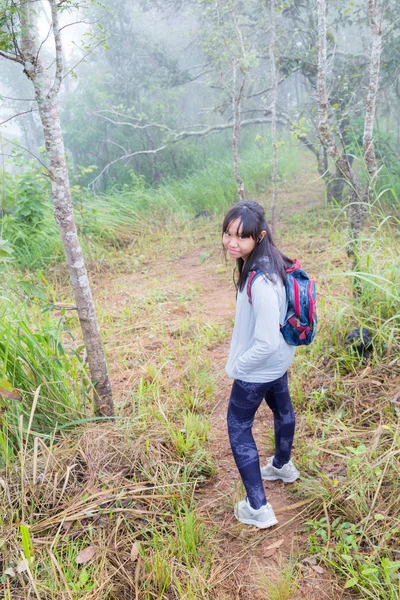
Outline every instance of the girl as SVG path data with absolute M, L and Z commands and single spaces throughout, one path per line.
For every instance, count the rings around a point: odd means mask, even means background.
M 285 288 L 286 270 L 293 262 L 280 252 L 273 242 L 265 217 L 264 209 L 256 202 L 245 201 L 237 204 L 230 209 L 223 222 L 223 245 L 226 251 L 236 262 L 238 270 L 236 316 L 229 357 L 226 368 L 228 376 L 234 379 L 228 409 L 227 421 L 229 437 L 233 455 L 247 493 L 246 499 L 236 503 L 235 516 L 240 522 L 262 528 L 270 527 L 278 523 L 272 507 L 266 500 L 262 479 L 289 482 L 295 481 L 300 475 L 290 459 L 295 427 L 295 417 L 288 389 L 287 371 L 294 357 L 294 346 L 287 345 L 280 332 L 280 325 L 283 321 L 287 310 L 287 304 Z M 260 469 L 259 455 L 252 433 L 252 427 L 255 414 L 263 399 L 274 413 L 275 453 L 269 460 L 266 466 Z M 252 270 L 260 271 L 263 275 L 254 280 L 251 290 L 252 304 L 250 304 L 247 291 L 247 280 Z

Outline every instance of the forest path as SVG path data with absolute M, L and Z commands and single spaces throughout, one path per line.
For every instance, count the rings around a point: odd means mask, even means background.
M 282 600 L 333 600 L 341 597 L 335 590 L 335 585 L 326 571 L 315 564 L 315 560 L 299 564 L 297 556 L 299 549 L 304 557 L 307 540 L 303 527 L 307 506 L 296 506 L 298 500 L 291 492 L 297 484 L 286 486 L 281 482 L 265 482 L 266 494 L 278 517 L 278 526 L 268 530 L 259 530 L 239 524 L 233 514 L 234 502 L 245 496 L 240 487 L 240 479 L 230 449 L 226 424 L 226 413 L 232 381 L 224 374 L 235 311 L 235 290 L 232 280 L 232 265 L 223 262 L 217 223 L 194 222 L 191 234 L 191 244 L 187 246 L 186 238 L 178 233 L 173 252 L 157 240 L 140 273 L 122 272 L 111 279 L 107 273 L 97 279 L 97 293 L 102 297 L 107 318 L 118 322 L 132 299 L 132 290 L 142 290 L 146 294 L 158 294 L 157 299 L 165 297 L 159 305 L 157 317 L 166 328 L 177 326 L 180 319 L 198 318 L 204 324 L 220 325 L 228 334 L 223 342 L 204 350 L 215 382 L 215 395 L 210 407 L 211 432 L 206 446 L 216 464 L 216 475 L 196 491 L 199 513 L 214 532 L 217 543 L 221 585 L 226 592 L 222 598 L 232 600 L 267 599 L 271 597 Z M 157 336 L 147 332 L 148 321 L 139 321 L 134 331 L 143 326 L 143 334 L 130 336 L 124 343 L 118 339 L 118 328 L 106 342 L 116 397 L 122 396 L 129 391 L 142 372 L 136 368 L 135 358 L 139 352 L 150 361 L 155 360 L 162 346 Z M 322 183 L 306 155 L 301 172 L 280 185 L 278 215 L 279 223 L 278 234 L 287 232 L 291 222 L 301 211 L 323 205 L 324 192 Z M 263 404 L 256 415 L 253 431 L 259 450 L 262 464 L 273 452 L 272 442 L 273 420 L 267 406 Z M 287 241 L 283 247 L 288 253 L 301 251 L 297 241 L 286 235 Z M 309 254 L 314 252 L 314 240 L 311 231 L 303 241 Z M 179 305 L 176 300 L 178 294 L 184 294 L 190 289 L 188 300 Z M 264 206 L 268 206 L 268 192 L 257 197 Z M 275 596 L 270 596 L 271 582 L 275 583 L 278 591 Z M 299 581 L 294 592 L 290 592 L 290 583 L 294 580 Z M 120 352 L 125 352 L 124 364 L 121 368 Z M 296 461 L 296 439 L 293 456 Z M 194 299 L 189 299 L 194 289 Z
M 287 587 L 286 581 L 296 575 L 292 572 L 297 550 L 304 550 L 306 537 L 302 532 L 304 505 L 299 507 L 296 499 L 282 482 L 265 482 L 266 494 L 276 513 L 279 521 L 278 526 L 264 531 L 238 524 L 233 514 L 233 503 L 244 496 L 240 489 L 240 479 L 230 450 L 226 422 L 226 411 L 232 382 L 225 374 L 224 369 L 229 350 L 230 335 L 223 343 L 209 350 L 209 356 L 217 382 L 215 398 L 211 418 L 212 425 L 208 448 L 214 459 L 217 469 L 215 477 L 199 490 L 197 496 L 199 510 L 205 520 L 215 526 L 220 550 L 219 555 L 222 564 L 231 563 L 230 592 L 228 597 L 235 599 L 267 599 L 268 582 L 274 581 L 277 586 Z M 207 266 L 200 265 L 197 251 L 191 255 L 177 260 L 172 265 L 174 275 L 201 288 L 201 301 L 204 308 L 202 312 L 204 323 L 218 323 L 231 329 L 235 308 L 235 291 L 229 276 L 212 274 Z M 325 570 L 317 568 L 320 574 L 307 564 L 302 570 L 297 591 L 289 596 L 281 596 L 289 600 L 313 600 L 332 599 L 337 597 Z M 263 402 L 257 413 L 253 430 L 263 464 L 272 453 L 271 436 L 273 429 L 272 414 Z
M 312 600 L 332 599 L 339 598 L 335 584 L 324 569 L 309 563 L 295 566 L 298 551 L 304 552 L 308 537 L 303 531 L 304 513 L 308 506 L 299 506 L 296 498 L 282 482 L 265 482 L 266 494 L 278 517 L 278 526 L 264 531 L 238 524 L 233 514 L 233 506 L 244 494 L 230 448 L 226 423 L 226 413 L 232 381 L 225 375 L 225 365 L 229 350 L 230 334 L 223 343 L 209 350 L 209 356 L 217 382 L 214 404 L 211 416 L 211 434 L 207 445 L 217 467 L 217 474 L 197 494 L 200 512 L 205 519 L 216 527 L 221 563 L 231 565 L 231 575 L 229 583 L 229 599 L 268 599 L 268 583 L 275 582 L 278 597 L 287 600 Z M 197 286 L 201 291 L 199 300 L 203 306 L 202 317 L 205 323 L 219 323 L 231 332 L 235 308 L 235 291 L 230 274 L 231 264 L 223 275 L 216 273 L 211 260 L 201 265 L 198 251 L 174 261 L 170 266 L 174 275 Z M 310 176 L 310 170 L 305 168 L 288 183 L 281 185 L 279 193 L 283 203 L 277 210 L 280 228 L 284 227 L 294 213 L 323 205 L 323 184 L 319 178 Z M 273 425 L 272 414 L 264 402 L 257 413 L 253 427 L 262 465 L 273 453 L 272 439 Z M 298 582 L 291 593 L 289 581 L 298 577 Z M 267 194 L 259 199 L 264 205 L 268 203 Z M 296 455 L 296 443 L 294 443 L 294 458 Z

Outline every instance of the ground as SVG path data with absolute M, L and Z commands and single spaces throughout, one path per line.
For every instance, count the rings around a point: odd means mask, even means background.
M 109 273 L 96 278 L 96 296 L 101 298 L 101 311 L 107 310 L 110 319 L 114 313 L 116 320 L 136 289 L 149 291 L 157 280 L 157 293 L 161 299 L 158 316 L 170 334 L 181 320 L 196 316 L 204 324 L 218 324 L 229 332 L 223 342 L 207 350 L 216 384 L 215 397 L 208 407 L 211 417 L 211 432 L 207 446 L 214 459 L 217 470 L 216 475 L 196 492 L 199 514 L 215 528 L 222 562 L 231 564 L 229 598 L 267 598 L 268 581 L 274 581 L 278 587 L 284 587 L 283 579 L 298 578 L 301 584 L 294 586 L 295 592 L 284 596 L 288 600 L 338 599 L 338 586 L 313 557 L 307 560 L 306 539 L 303 529 L 304 514 L 311 499 L 300 502 L 282 482 L 265 482 L 267 495 L 279 519 L 279 525 L 270 530 L 261 531 L 239 525 L 233 515 L 233 503 L 243 495 L 229 445 L 225 418 L 231 383 L 224 370 L 229 348 L 229 333 L 232 328 L 235 309 L 235 291 L 232 280 L 232 264 L 225 262 L 216 232 L 220 224 L 196 223 L 193 227 L 194 242 L 186 249 L 184 240 L 171 255 L 163 254 L 163 248 L 148 254 L 139 273 L 124 273 L 110 278 Z M 121 350 L 127 360 L 127 346 L 131 347 L 133 357 L 139 348 L 150 361 L 155 360 L 163 344 L 158 334 L 149 332 L 149 322 L 138 320 L 132 329 L 132 342 L 116 343 L 115 335 L 106 344 L 114 379 L 113 384 L 117 397 L 121 398 L 131 389 L 138 376 L 133 361 L 131 371 L 121 368 Z M 278 233 L 286 228 L 290 215 L 323 205 L 324 195 L 322 182 L 304 171 L 289 186 L 281 185 L 280 194 L 284 208 L 278 209 Z M 272 422 L 270 411 L 263 405 L 257 414 L 254 430 L 262 462 L 271 454 L 271 440 Z M 177 304 L 177 290 L 195 290 L 193 301 Z M 318 249 L 309 244 L 309 253 L 324 252 L 320 240 Z M 305 557 L 304 562 L 296 565 L 298 553 Z M 215 231 L 210 242 L 209 227 Z M 290 247 L 295 251 L 296 241 L 292 240 Z

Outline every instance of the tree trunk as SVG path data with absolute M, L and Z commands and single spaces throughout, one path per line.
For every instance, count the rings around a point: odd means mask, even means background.
M 57 5 L 51 0 L 52 19 L 56 48 L 56 76 L 52 85 L 40 58 L 36 38 L 36 16 L 33 0 L 27 0 L 21 8 L 21 55 L 24 61 L 25 72 L 33 84 L 43 130 L 46 148 L 48 156 L 55 218 L 60 234 L 66 257 L 80 323 L 86 348 L 90 374 L 94 389 L 95 413 L 106 416 L 113 416 L 113 402 L 110 382 L 95 309 L 81 247 L 79 243 L 73 213 L 73 206 L 65 154 L 63 136 L 57 106 L 57 98 L 62 76 L 62 54 L 59 34 Z
M 319 33 L 318 48 L 318 77 L 317 82 L 318 104 L 318 124 L 320 137 L 322 142 L 326 147 L 329 154 L 332 157 L 339 172 L 346 180 L 350 187 L 348 212 L 350 228 L 350 234 L 347 249 L 348 256 L 356 257 L 360 233 L 364 223 L 367 210 L 367 206 L 363 200 L 363 195 L 361 186 L 357 176 L 347 158 L 339 148 L 332 133 L 329 122 L 328 113 L 328 98 L 326 84 L 326 0 L 318 0 L 318 29 Z
M 233 159 L 234 173 L 238 188 L 238 193 L 241 201 L 245 201 L 245 191 L 243 181 L 239 174 L 238 159 L 238 145 L 241 126 L 241 101 L 245 83 L 245 79 L 244 74 L 238 93 L 236 90 L 236 59 L 234 56 L 233 61 L 233 78 L 232 101 L 233 123 L 232 146 Z
M 382 34 L 381 29 L 378 23 L 378 0 L 368 0 L 368 10 L 372 40 L 370 66 L 370 79 L 367 97 L 364 127 L 363 144 L 364 154 L 369 177 L 364 193 L 366 201 L 369 201 L 371 192 L 376 180 L 377 170 L 377 164 L 374 147 L 373 138 L 374 120 L 375 116 L 380 74 L 380 61 L 382 45 Z
M 341 203 L 343 199 L 343 194 L 345 186 L 347 182 L 339 168 L 337 164 L 335 166 L 335 175 L 330 174 L 327 182 L 327 198 L 328 202 L 334 202 Z M 354 159 L 352 155 L 346 155 L 346 159 L 351 168 Z
M 276 27 L 275 0 L 271 0 L 271 11 L 270 15 L 271 19 L 271 34 L 269 51 L 271 66 L 271 89 L 272 93 L 271 106 L 271 128 L 273 155 L 272 188 L 271 221 L 271 229 L 273 237 L 275 237 L 276 229 L 276 216 L 278 164 L 276 114 L 277 104 L 277 77 L 275 59 Z

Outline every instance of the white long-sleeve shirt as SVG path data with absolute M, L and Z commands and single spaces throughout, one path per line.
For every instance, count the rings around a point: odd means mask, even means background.
M 285 287 L 279 279 L 274 283 L 260 276 L 252 283 L 252 306 L 249 302 L 247 292 L 247 285 L 237 295 L 237 300 L 235 322 L 228 361 L 226 367 L 226 371 L 229 377 L 247 382 L 262 383 L 273 381 L 283 375 L 289 367 L 294 357 L 295 347 L 287 344 L 280 332 L 280 325 L 283 321 L 287 310 L 287 303 Z

